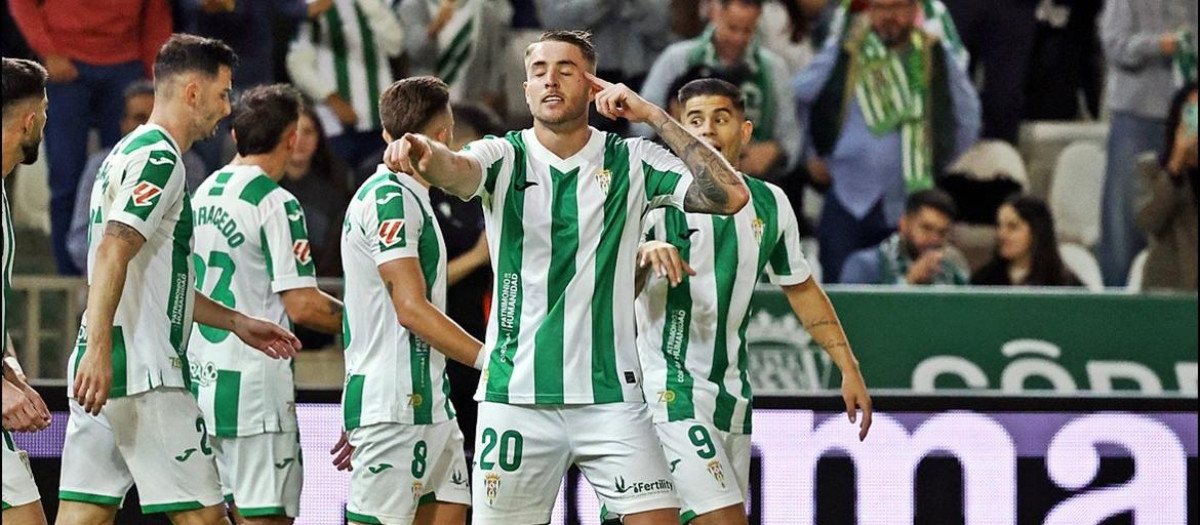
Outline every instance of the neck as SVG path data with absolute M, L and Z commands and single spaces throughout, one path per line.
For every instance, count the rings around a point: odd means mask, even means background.
M 196 140 L 192 135 L 190 121 L 185 112 L 168 102 L 161 105 L 156 104 L 147 123 L 159 126 L 165 129 L 178 146 L 181 154 L 188 152 Z
M 587 124 L 587 112 L 579 120 L 558 124 L 548 124 L 535 120 L 534 127 L 535 136 L 544 147 L 562 159 L 570 158 L 583 149 L 591 138 L 591 130 Z
M 1010 261 L 1008 267 L 1009 275 L 1014 284 L 1019 284 L 1018 281 L 1024 281 L 1028 275 L 1031 267 L 1032 259 L 1030 255 L 1026 255 Z
M 20 135 L 13 130 L 5 130 L 3 137 L 2 161 L 3 177 L 6 178 L 14 171 L 16 166 L 23 160 L 23 156 L 20 145 Z
M 237 156 L 231 164 L 243 166 L 256 166 L 263 170 L 273 181 L 278 182 L 282 179 L 286 172 L 287 164 L 286 157 L 278 153 L 273 152 L 271 153 L 250 155 L 246 156 Z

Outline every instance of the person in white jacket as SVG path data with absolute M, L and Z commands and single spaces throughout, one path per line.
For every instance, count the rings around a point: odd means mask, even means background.
M 388 57 L 398 57 L 404 49 L 404 30 L 385 0 L 319 0 L 315 3 L 329 3 L 328 8 L 302 25 L 291 45 L 287 57 L 287 67 L 294 84 L 304 93 L 318 103 L 317 109 L 334 151 L 346 165 L 356 166 L 368 155 L 376 150 L 382 128 L 377 108 L 379 97 L 394 80 Z

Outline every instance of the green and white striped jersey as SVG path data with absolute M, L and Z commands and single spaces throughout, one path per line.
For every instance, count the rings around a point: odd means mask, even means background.
M 99 241 L 109 221 L 115 221 L 133 228 L 147 240 L 128 265 L 123 292 L 115 313 L 112 335 L 112 361 L 113 373 L 110 397 L 128 396 L 159 387 L 187 387 L 190 382 L 186 352 L 193 316 L 193 270 L 191 266 L 193 215 L 185 184 L 185 172 L 178 145 L 164 128 L 149 124 L 140 126 L 120 141 L 111 151 L 98 171 L 90 202 L 88 273 L 90 285 Z M 86 312 L 72 354 L 68 362 L 68 382 L 72 382 L 86 345 Z
M 290 326 L 280 293 L 288 290 L 317 287 L 303 210 L 296 198 L 255 165 L 229 165 L 210 176 L 198 187 L 192 202 L 195 222 L 195 247 L 196 289 L 213 300 L 248 315 L 264 318 L 282 326 Z M 263 433 L 298 430 L 294 404 L 294 378 L 292 361 L 271 358 L 248 346 L 228 331 L 199 325 L 193 331 L 188 349 L 193 392 L 205 417 L 208 431 L 218 437 L 239 437 Z
M 13 262 L 15 253 L 15 245 L 14 232 L 11 213 L 11 208 L 7 200 L 7 193 L 0 187 L 0 200 L 3 208 L 1 217 L 2 223 L 2 258 L 0 262 L 3 266 L 0 270 L 0 278 L 3 282 L 0 291 L 4 296 L 0 297 L 3 302 L 3 312 L 0 316 L 0 345 L 7 345 L 8 335 L 7 317 L 10 304 Z
M 481 163 L 484 173 L 476 195 L 482 198 L 495 279 L 494 304 L 491 311 L 485 347 L 487 362 L 476 400 L 525 405 L 597 404 L 620 402 L 644 402 L 635 337 L 634 282 L 637 249 L 642 235 L 644 214 L 650 209 L 670 205 L 680 209 L 693 178 L 681 160 L 659 146 L 641 139 L 629 140 L 593 129 L 588 144 L 569 159 L 560 159 L 539 143 L 532 129 L 471 143 L 468 153 Z
M 378 270 L 378 265 L 404 258 L 417 258 L 426 282 L 426 297 L 437 309 L 444 310 L 446 302 L 446 253 L 440 227 L 432 210 L 427 189 L 407 174 L 390 172 L 382 164 L 376 173 L 362 185 L 348 206 L 341 243 L 345 280 L 345 305 L 343 323 L 345 350 L 346 382 L 343 394 L 344 426 L 347 430 L 379 423 L 426 424 L 439 423 L 455 417 L 448 396 L 450 385 L 445 373 L 445 356 L 399 324 L 393 303 Z
M 753 292 L 763 273 L 773 283 L 784 286 L 802 283 L 811 277 L 811 270 L 802 254 L 796 218 L 786 195 L 777 186 L 743 175 L 751 194 L 751 203 L 732 217 L 690 214 L 671 209 L 652 212 L 648 218 L 647 238 L 672 243 L 698 275 L 685 277 L 680 285 L 671 289 L 666 279 L 650 277 L 636 304 L 640 356 L 646 378 L 644 387 L 655 421 L 701 420 L 727 432 L 748 434 L 751 430 L 751 386 L 747 378 L 746 331 Z

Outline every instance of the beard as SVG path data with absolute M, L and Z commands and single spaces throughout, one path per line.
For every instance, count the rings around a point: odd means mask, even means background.
M 578 106 L 567 108 L 556 114 L 546 111 L 532 111 L 533 116 L 537 121 L 550 126 L 556 126 L 576 121 L 583 117 L 587 111 L 587 103 Z
M 36 162 L 39 156 L 39 148 L 41 141 L 41 137 L 37 137 L 21 144 L 22 159 L 21 164 L 30 165 Z

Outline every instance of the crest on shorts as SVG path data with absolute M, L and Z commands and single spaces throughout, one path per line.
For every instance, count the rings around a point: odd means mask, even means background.
M 493 504 L 497 496 L 500 483 L 500 475 L 493 473 L 489 473 L 484 476 L 485 493 L 489 506 Z
M 714 459 L 708 463 L 707 467 L 709 472 L 713 475 L 714 479 L 722 486 L 722 488 L 726 487 L 725 478 L 721 464 L 718 460 Z
M 414 481 L 412 484 L 412 492 L 414 501 L 418 501 L 422 495 L 423 491 L 423 484 L 419 481 Z
M 760 217 L 755 217 L 751 224 L 753 233 L 757 243 L 761 245 L 764 229 L 765 223 Z
M 603 193 L 607 195 L 609 190 L 612 173 L 609 169 L 602 169 L 597 172 L 596 177 L 597 180 Z

